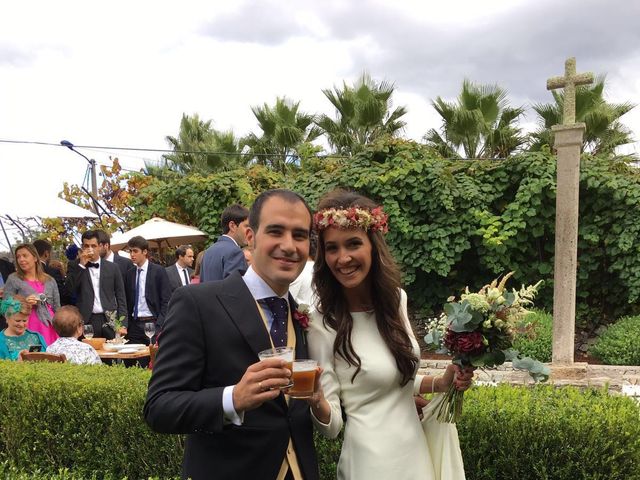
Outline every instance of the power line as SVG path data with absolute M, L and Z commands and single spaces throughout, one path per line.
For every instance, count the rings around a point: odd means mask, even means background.
M 248 153 L 236 152 L 214 151 L 196 151 L 182 150 L 162 149 L 134 147 L 101 146 L 89 145 L 74 145 L 74 148 L 78 148 L 100 150 L 131 151 L 178 154 L 216 155 L 236 156 L 241 157 L 245 156 L 258 157 L 267 157 L 298 156 L 289 154 L 275 153 Z M 0 143 L 52 146 L 57 147 L 65 147 L 59 144 L 47 142 L 30 141 L 12 140 L 0 139 Z M 330 154 L 332 158 L 350 158 L 352 157 L 336 154 Z M 317 158 L 324 158 L 330 155 L 313 155 Z

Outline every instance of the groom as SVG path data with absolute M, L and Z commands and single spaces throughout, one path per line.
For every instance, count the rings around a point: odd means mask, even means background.
M 254 247 L 252 265 L 243 278 L 237 272 L 220 282 L 209 282 L 176 290 L 171 301 L 144 408 L 144 416 L 149 425 L 160 433 L 187 433 L 182 476 L 191 479 L 317 480 L 319 475 L 313 441 L 309 408 L 305 401 L 286 399 L 277 387 L 288 384 L 290 373 L 281 359 L 258 361 L 257 353 L 281 342 L 295 346 L 296 358 L 308 358 L 305 340 L 298 324 L 292 325 L 292 312 L 282 318 L 269 308 L 275 301 L 288 302 L 289 310 L 296 307 L 288 292 L 289 284 L 301 273 L 308 255 L 312 213 L 302 197 L 289 190 L 270 190 L 259 195 L 251 208 L 246 236 L 248 243 Z M 288 324 L 289 338 L 281 338 L 282 328 L 277 335 L 272 328 L 280 320 Z

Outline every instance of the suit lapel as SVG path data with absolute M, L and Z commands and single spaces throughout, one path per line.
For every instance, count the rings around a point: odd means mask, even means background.
M 237 273 L 229 277 L 219 297 L 221 304 L 233 322 L 244 337 L 252 350 L 257 355 L 261 351 L 270 348 L 270 340 L 261 317 L 257 309 L 256 303 L 241 276 Z

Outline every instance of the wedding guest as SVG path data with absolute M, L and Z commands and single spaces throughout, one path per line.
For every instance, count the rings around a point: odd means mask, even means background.
M 40 333 L 48 345 L 59 338 L 53 327 L 52 320 L 54 313 L 60 306 L 59 290 L 55 280 L 49 275 L 44 272 L 43 265 L 39 258 L 36 248 L 31 244 L 23 244 L 15 248 L 16 272 L 10 275 L 5 285 L 4 292 L 5 296 L 18 294 L 24 296 L 31 310 L 27 327 L 31 331 Z
M 39 333 L 27 329 L 27 323 L 31 309 L 24 296 L 18 295 L 5 295 L 0 302 L 0 313 L 6 317 L 8 326 L 0 332 L 0 360 L 16 360 L 20 361 L 20 354 L 23 352 L 28 352 L 31 347 L 39 347 L 40 351 L 47 351 L 46 343 L 43 337 Z
M 101 364 L 101 360 L 96 351 L 91 345 L 79 341 L 78 338 L 83 335 L 84 322 L 78 308 L 74 306 L 62 306 L 55 314 L 53 320 L 54 327 L 60 337 L 47 348 L 48 353 L 65 354 L 67 362 L 75 364 Z
M 126 258 L 111 250 L 110 241 L 110 235 L 105 231 L 100 229 L 94 230 L 98 235 L 98 239 L 100 251 L 100 257 L 105 260 L 114 263 L 119 267 L 124 282 L 126 274 L 129 269 L 133 268 L 133 264 L 130 259 Z
M 473 374 L 451 364 L 442 377 L 416 376 L 420 351 L 407 317 L 407 297 L 401 286 L 400 272 L 384 240 L 384 234 L 387 230 L 387 216 L 373 201 L 354 192 L 336 190 L 327 194 L 320 200 L 318 213 L 314 217 L 319 239 L 314 276 L 315 288 L 319 299 L 317 312 L 312 312 L 308 335 L 310 357 L 318 360 L 322 369 L 321 386 L 309 401 L 316 427 L 326 436 L 335 438 L 345 424 L 344 440 L 337 473 L 338 479 L 356 480 L 373 478 L 430 480 L 436 477 L 426 441 L 413 399 L 414 393 L 445 392 L 453 382 L 461 390 L 469 388 Z M 343 423 L 342 406 L 346 418 Z
M 44 272 L 54 279 L 58 288 L 61 305 L 71 304 L 71 297 L 65 285 L 65 276 L 61 269 L 52 266 L 52 247 L 51 243 L 43 239 L 38 239 L 33 242 L 33 246 L 34 246 L 42 263 Z
M 172 293 L 168 276 L 164 267 L 150 261 L 148 256 L 149 248 L 148 241 L 140 236 L 133 236 L 127 243 L 134 267 L 128 271 L 125 280 L 125 289 L 129 314 L 128 321 L 125 325 L 127 338 L 133 343 L 143 343 L 147 345 L 151 342 L 144 332 L 144 324 L 150 322 L 155 324 L 156 334 L 161 332 L 166 314 L 169 301 Z
M 193 274 L 191 278 L 191 284 L 199 284 L 200 282 L 201 268 L 202 262 L 204 255 L 205 251 L 202 251 L 198 253 L 198 254 L 195 261 L 195 265 Z
M 115 334 L 112 317 L 127 318 L 127 306 L 123 280 L 119 267 L 114 263 L 103 260 L 100 256 L 99 235 L 96 231 L 88 230 L 83 233 L 81 238 L 82 246 L 77 264 L 69 263 L 69 273 L 67 277 L 67 286 L 76 299 L 76 305 L 79 309 L 85 323 L 93 326 L 95 337 L 113 339 Z
M 165 268 L 170 284 L 171 292 L 172 292 L 181 286 L 185 286 L 191 284 L 191 277 L 194 271 L 192 267 L 194 260 L 194 252 L 190 245 L 181 245 L 176 249 L 175 253 L 176 263 Z
M 248 225 L 249 210 L 237 203 L 226 208 L 221 215 L 221 225 L 223 234 L 205 252 L 201 268 L 200 282 L 217 281 L 225 278 L 236 271 L 244 274 L 247 269 L 247 263 L 241 248 L 246 244 L 245 232 Z

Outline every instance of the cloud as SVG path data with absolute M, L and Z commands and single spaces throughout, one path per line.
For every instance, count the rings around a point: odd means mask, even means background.
M 506 88 L 518 98 L 542 101 L 550 99 L 545 86 L 547 77 L 563 74 L 564 59 L 570 56 L 577 56 L 578 71 L 593 70 L 597 74 L 616 70 L 620 62 L 638 55 L 640 51 L 640 31 L 637 27 L 637 20 L 640 16 L 640 3 L 617 0 L 602 2 L 595 0 L 557 2 L 550 0 L 520 4 L 498 14 L 484 16 L 470 23 L 447 22 L 446 27 L 435 21 L 426 21 L 420 17 L 413 18 L 405 12 L 390 7 L 364 8 L 352 6 L 352 11 L 326 10 L 323 19 L 331 28 L 331 36 L 348 40 L 357 37 L 367 36 L 377 43 L 378 52 L 375 56 L 355 51 L 354 66 L 360 70 L 367 68 L 374 76 L 383 75 L 409 91 L 426 94 L 433 98 L 437 95 L 451 97 L 456 95 L 464 77 L 483 83 L 497 83 Z
M 287 42 L 288 38 L 309 34 L 299 17 L 294 14 L 294 8 L 288 8 L 286 3 L 271 0 L 245 4 L 235 11 L 223 14 L 205 24 L 199 31 L 204 35 L 218 40 L 274 46 Z
M 18 48 L 14 46 L 5 44 L 0 44 L 0 65 L 10 65 L 18 67 L 26 66 L 34 61 L 36 55 L 21 48 Z

